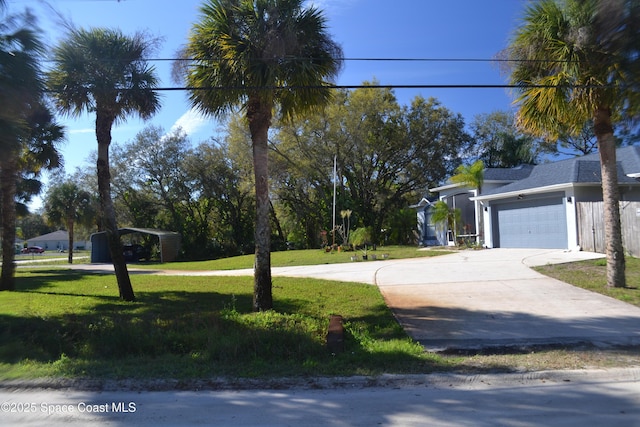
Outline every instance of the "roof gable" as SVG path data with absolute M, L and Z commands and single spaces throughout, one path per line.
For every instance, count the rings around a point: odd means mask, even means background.
M 57 231 L 39 236 L 33 237 L 26 240 L 33 241 L 67 241 L 69 237 L 68 232 L 64 230 L 57 230 Z

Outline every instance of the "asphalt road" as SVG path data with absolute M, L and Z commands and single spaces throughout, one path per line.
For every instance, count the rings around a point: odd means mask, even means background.
M 370 386 L 367 379 L 335 379 L 328 383 L 282 389 L 199 391 L 126 391 L 22 390 L 0 389 L 0 426 L 46 426 L 51 427 L 80 426 L 185 426 L 198 425 L 221 426 L 402 426 L 506 426 L 521 427 L 534 426 L 561 427 L 608 426 L 640 426 L 640 369 L 617 369 L 609 371 L 580 371 L 468 376 L 452 375 L 438 375 L 380 378 L 375 386 Z

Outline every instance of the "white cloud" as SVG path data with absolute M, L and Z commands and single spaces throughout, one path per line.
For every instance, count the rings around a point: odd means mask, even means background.
M 84 128 L 80 129 L 69 129 L 68 132 L 70 134 L 80 134 L 91 133 L 95 133 L 95 128 Z
M 190 109 L 181 116 L 173 125 L 170 130 L 171 133 L 180 127 L 187 135 L 191 135 L 201 131 L 199 130 L 209 123 L 208 119 L 195 109 Z

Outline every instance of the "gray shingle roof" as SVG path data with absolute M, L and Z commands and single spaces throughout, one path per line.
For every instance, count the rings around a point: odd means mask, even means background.
M 486 168 L 484 172 L 484 181 L 514 181 L 523 179 L 529 176 L 535 165 L 522 165 L 517 167 L 511 168 Z
M 526 190 L 555 185 L 580 183 L 585 184 L 601 184 L 600 162 L 598 153 L 588 155 L 555 162 L 542 164 L 532 167 L 528 175 L 514 182 L 498 188 L 484 192 L 481 196 Z M 640 173 L 640 146 L 629 146 L 617 149 L 618 180 L 620 184 L 631 183 L 638 183 L 635 179 L 628 177 L 627 174 Z M 489 178 L 485 174 L 485 181 Z

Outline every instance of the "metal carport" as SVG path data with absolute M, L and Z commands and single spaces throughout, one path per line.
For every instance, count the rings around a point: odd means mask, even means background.
M 158 243 L 160 258 L 160 262 L 170 262 L 175 260 L 179 252 L 181 241 L 180 233 L 156 229 L 142 228 L 120 228 L 119 231 L 121 237 L 129 234 L 136 233 L 144 234 L 154 236 L 158 238 Z M 111 262 L 106 235 L 106 232 L 93 233 L 90 238 L 92 246 L 91 253 L 91 263 L 104 263 Z

